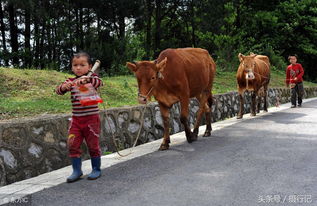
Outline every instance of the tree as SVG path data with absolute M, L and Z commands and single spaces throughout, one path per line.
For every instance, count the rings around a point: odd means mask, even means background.
M 126 61 L 157 58 L 160 52 L 167 48 L 192 47 L 199 47 L 207 49 L 217 61 L 218 69 L 235 71 L 238 63 L 237 54 L 252 52 L 269 55 L 273 66 L 284 70 L 287 55 L 291 53 L 297 53 L 306 70 L 305 77 L 317 80 L 317 76 L 315 63 L 317 59 L 317 19 L 317 2 L 313 0 L 260 0 L 256 1 L 248 0 L 119 0 L 92 0 L 88 1 L 82 0 L 8 0 L 0 2 L 1 65 L 24 67 L 46 68 L 61 70 L 69 70 L 69 60 L 73 53 L 81 50 L 85 50 L 103 62 L 102 67 L 103 72 L 109 75 L 126 74 L 127 70 L 124 65 Z
M 28 68 L 32 66 L 32 62 L 31 45 L 31 14 L 34 8 L 33 2 L 30 0 L 26 0 L 28 1 L 23 1 L 22 9 L 24 10 L 24 22 L 25 26 L 24 35 L 24 67 L 28 67 Z
M 6 33 L 6 27 L 4 21 L 4 14 L 2 1 L 0 1 L 0 27 L 1 31 L 2 43 L 3 50 L 2 55 L 4 58 L 4 65 L 7 66 L 9 65 L 7 57 L 8 51 L 7 52 L 6 40 L 6 36 L 5 31 Z
M 12 52 L 12 62 L 14 66 L 19 66 L 19 59 L 18 55 L 19 51 L 18 34 L 18 32 L 16 20 L 16 10 L 15 6 L 13 2 L 9 2 L 8 5 L 9 20 L 10 32 L 10 40 Z

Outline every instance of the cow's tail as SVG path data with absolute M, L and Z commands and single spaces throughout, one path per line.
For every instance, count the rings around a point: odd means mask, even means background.
M 216 65 L 212 57 L 210 55 L 210 94 L 207 100 L 209 108 L 211 108 L 213 104 L 213 100 L 212 91 L 213 83 L 216 73 Z
M 210 88 L 212 91 L 212 89 L 214 78 L 216 74 L 216 65 L 212 57 L 210 55 L 210 61 L 209 65 L 210 69 Z
M 210 94 L 207 100 L 208 105 L 211 110 L 213 103 L 213 99 L 212 94 Z

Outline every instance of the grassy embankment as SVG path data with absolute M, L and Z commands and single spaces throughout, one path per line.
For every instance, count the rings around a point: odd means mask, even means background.
M 0 120 L 14 118 L 43 114 L 70 113 L 71 110 L 70 105 L 69 94 L 62 96 L 56 95 L 54 92 L 54 87 L 73 75 L 56 71 L 42 70 L 28 70 L 4 68 L 0 68 Z M 136 98 L 137 96 L 137 85 L 134 75 L 129 76 L 103 77 L 104 85 L 101 90 L 102 97 L 106 103 L 106 107 L 118 107 L 126 105 L 133 105 L 137 104 Z M 214 94 L 232 91 L 236 91 L 236 85 L 235 72 L 217 72 L 214 85 L 213 92 Z M 273 87 L 283 87 L 285 75 L 283 71 L 272 71 L 272 76 L 270 86 Z M 317 86 L 317 84 L 309 82 L 304 82 L 305 86 Z

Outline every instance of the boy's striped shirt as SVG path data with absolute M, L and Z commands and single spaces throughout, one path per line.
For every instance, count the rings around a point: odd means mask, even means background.
M 70 90 L 62 91 L 62 85 L 66 83 L 73 82 L 78 78 L 70 78 L 68 79 L 56 88 L 56 93 L 59 95 L 63 95 L 67 92 L 70 91 L 71 93 L 72 110 L 73 116 L 86 116 L 96 114 L 100 113 L 99 112 L 98 104 L 88 105 L 90 106 L 85 106 L 81 105 L 79 98 L 79 91 L 77 86 L 73 85 Z M 95 89 L 96 89 L 103 84 L 100 78 L 95 74 L 93 74 L 90 78 L 90 82 Z

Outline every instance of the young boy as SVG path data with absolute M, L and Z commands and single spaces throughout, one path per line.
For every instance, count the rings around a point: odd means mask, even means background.
M 71 92 L 72 112 L 72 117 L 68 132 L 68 141 L 67 141 L 69 152 L 69 156 L 71 159 L 73 169 L 73 173 L 67 178 L 67 182 L 73 182 L 79 179 L 83 174 L 81 168 L 81 151 L 80 146 L 85 138 L 89 151 L 91 157 L 92 171 L 88 176 L 89 181 L 101 177 L 101 172 L 100 168 L 101 162 L 100 156 L 101 156 L 99 143 L 100 123 L 98 103 L 87 106 L 82 105 L 79 100 L 80 94 L 80 86 L 89 84 L 96 89 L 103 84 L 102 82 L 95 73 L 90 76 L 86 76 L 91 72 L 92 66 L 92 62 L 88 53 L 84 52 L 79 52 L 72 57 L 71 62 L 71 68 L 76 77 L 68 79 L 56 88 L 56 94 L 63 95 L 67 92 Z
M 304 70 L 301 64 L 297 63 L 297 56 L 296 54 L 294 55 L 290 55 L 288 58 L 291 64 L 287 67 L 286 72 L 286 84 L 291 90 L 291 104 L 292 104 L 291 108 L 295 108 L 296 106 L 296 94 L 298 98 L 298 107 L 301 107 L 302 103 L 302 99 L 304 92 L 303 84 L 303 80 Z

